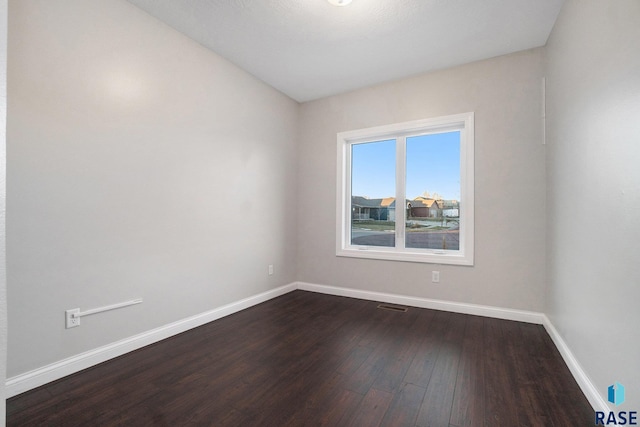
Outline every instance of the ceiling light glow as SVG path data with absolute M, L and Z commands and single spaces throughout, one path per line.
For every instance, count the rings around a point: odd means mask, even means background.
M 352 0 L 328 0 L 329 3 L 335 6 L 345 6 L 351 3 Z

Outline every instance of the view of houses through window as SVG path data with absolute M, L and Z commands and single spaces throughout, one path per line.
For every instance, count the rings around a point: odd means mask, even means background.
M 351 144 L 351 245 L 390 247 L 396 246 L 396 225 L 397 209 L 405 209 L 404 247 L 411 248 L 458 251 L 460 243 L 460 130 L 406 137 L 404 167 L 404 203 L 398 203 L 397 193 L 396 164 L 397 148 L 395 139 L 355 144 Z

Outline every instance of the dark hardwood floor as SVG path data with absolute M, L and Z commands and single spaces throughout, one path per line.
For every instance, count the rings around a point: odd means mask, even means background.
M 375 302 L 296 291 L 12 398 L 7 401 L 8 426 L 112 426 L 182 426 L 186 425 L 239 426 L 380 426 L 593 426 L 594 413 L 542 326 L 410 307 L 406 313 L 379 309 Z

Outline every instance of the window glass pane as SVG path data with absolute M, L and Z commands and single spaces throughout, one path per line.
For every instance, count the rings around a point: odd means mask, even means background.
M 351 145 L 351 157 L 352 161 L 351 170 L 351 244 L 356 245 L 395 247 L 395 158 L 396 144 L 395 140 L 381 141 Z
M 405 247 L 410 248 L 418 248 L 444 250 L 459 250 L 460 206 L 460 131 L 407 137 L 406 141 L 406 232 Z

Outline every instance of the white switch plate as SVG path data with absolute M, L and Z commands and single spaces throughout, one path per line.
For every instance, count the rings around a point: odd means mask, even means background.
M 435 283 L 439 283 L 440 281 L 440 272 L 438 271 L 432 271 L 432 282 Z
M 274 273 L 274 267 L 273 265 L 269 265 L 268 268 L 268 273 L 269 275 L 273 275 Z

